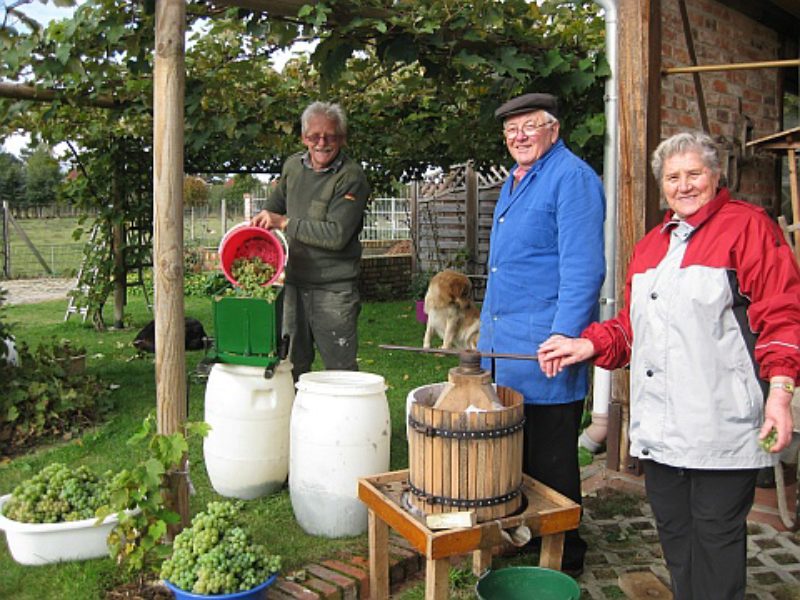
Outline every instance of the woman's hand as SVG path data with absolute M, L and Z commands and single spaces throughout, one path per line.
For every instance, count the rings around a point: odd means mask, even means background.
M 782 388 L 770 388 L 765 407 L 765 416 L 764 423 L 759 433 L 759 440 L 765 439 L 774 427 L 777 434 L 777 441 L 769 447 L 769 452 L 777 453 L 788 447 L 792 440 L 793 428 L 793 420 L 791 410 L 792 393 Z
M 542 370 L 548 378 L 554 377 L 562 371 L 564 367 L 591 359 L 595 354 L 594 344 L 586 338 L 568 338 L 562 335 L 557 334 L 552 336 L 540 345 L 537 356 Z

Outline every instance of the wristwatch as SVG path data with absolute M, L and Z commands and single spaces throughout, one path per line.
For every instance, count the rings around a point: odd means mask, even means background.
M 793 394 L 795 389 L 794 383 L 790 382 L 772 382 L 770 385 L 770 389 L 782 389 L 788 393 Z

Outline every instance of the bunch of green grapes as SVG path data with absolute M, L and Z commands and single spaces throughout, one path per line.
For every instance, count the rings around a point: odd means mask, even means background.
M 80 466 L 74 469 L 61 463 L 52 463 L 31 478 L 19 484 L 13 491 L 11 497 L 3 507 L 3 514 L 8 518 L 19 522 L 32 523 L 52 523 L 93 518 L 97 509 L 109 501 L 108 475 L 101 477 L 95 474 L 87 466 Z
M 172 556 L 163 563 L 160 576 L 181 589 L 199 594 L 229 594 L 254 588 L 280 569 L 281 561 L 280 556 L 268 554 L 263 545 L 253 543 L 244 529 L 234 523 L 242 505 L 240 502 L 209 502 L 205 511 L 199 513 L 192 519 L 191 526 L 185 529 L 175 537 Z
M 769 432 L 765 438 L 759 440 L 759 444 L 765 452 L 770 452 L 771 449 L 777 441 L 778 437 L 777 429 L 774 426 Z
M 233 261 L 231 269 L 232 278 L 238 283 L 236 289 L 229 290 L 229 294 L 265 299 L 269 302 L 273 302 L 277 296 L 277 291 L 274 286 L 266 286 L 265 284 L 270 281 L 275 274 L 276 270 L 274 266 L 264 261 L 258 256 L 247 258 L 238 258 Z

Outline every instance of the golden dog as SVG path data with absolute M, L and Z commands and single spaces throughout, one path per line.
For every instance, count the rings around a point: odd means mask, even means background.
M 424 310 L 428 317 L 423 344 L 423 348 L 430 348 L 432 335 L 437 334 L 443 341 L 441 349 L 476 349 L 478 340 L 480 321 L 480 312 L 471 299 L 471 283 L 466 275 L 452 270 L 444 270 L 433 277 L 429 283 L 424 302 Z

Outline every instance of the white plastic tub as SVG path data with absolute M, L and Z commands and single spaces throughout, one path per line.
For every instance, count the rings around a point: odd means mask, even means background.
M 73 560 L 83 560 L 108 556 L 107 537 L 118 521 L 116 514 L 108 515 L 101 525 L 95 525 L 97 518 L 68 522 L 47 524 L 25 523 L 11 520 L 0 514 L 0 528 L 5 531 L 9 550 L 14 560 L 23 565 L 40 565 Z M 0 513 L 11 494 L 0 497 Z

